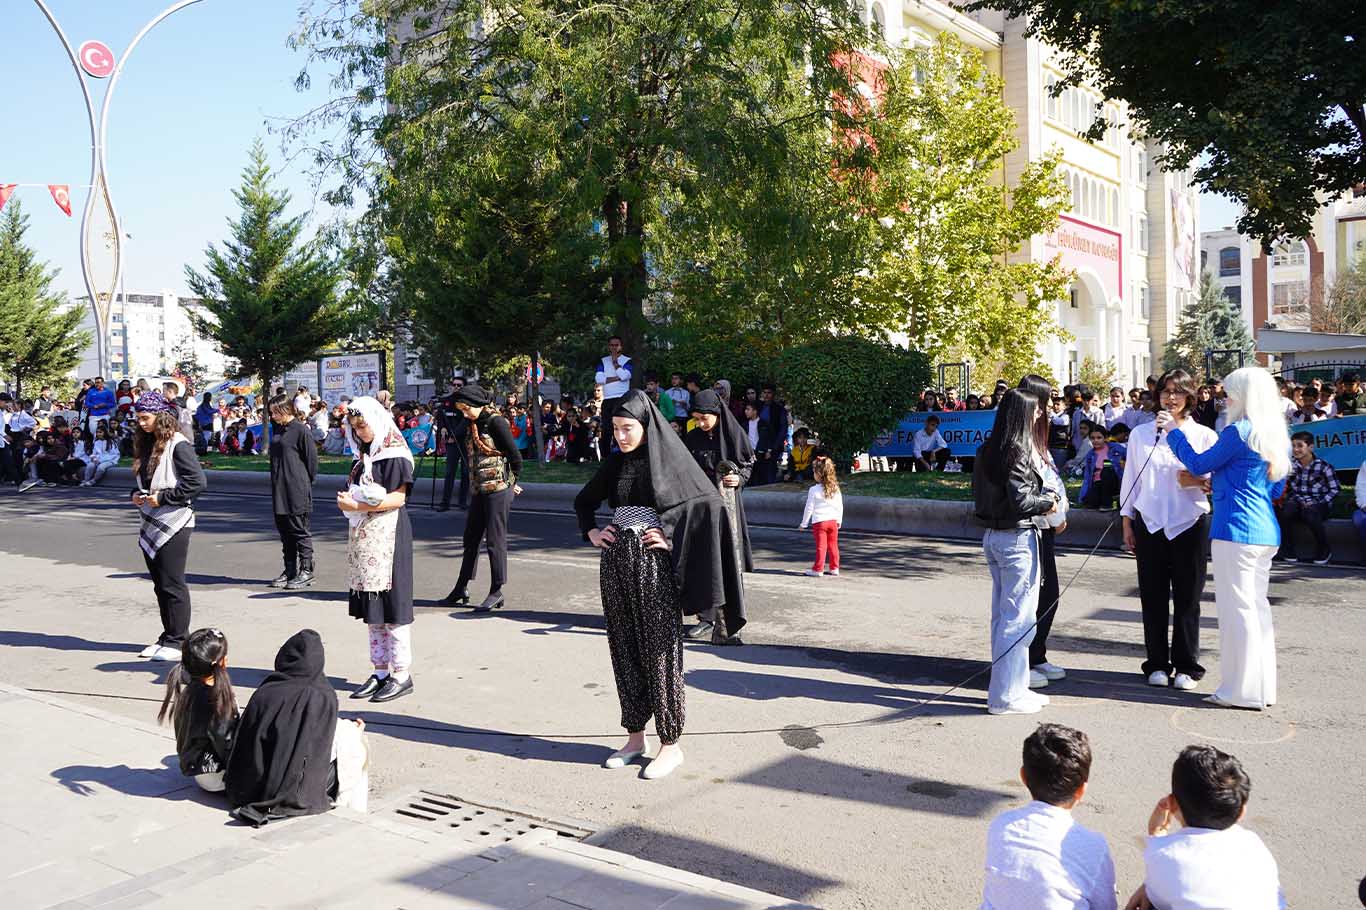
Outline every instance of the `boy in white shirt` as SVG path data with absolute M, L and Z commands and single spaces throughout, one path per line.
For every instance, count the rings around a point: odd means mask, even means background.
M 930 459 L 933 459 L 936 468 L 942 471 L 949 461 L 951 454 L 947 444 L 938 429 L 941 420 L 935 416 L 928 416 L 923 429 L 915 432 L 912 438 L 912 454 L 918 470 L 931 471 Z
M 1280 888 L 1276 862 L 1259 837 L 1237 823 L 1244 817 L 1251 782 L 1236 758 L 1206 744 L 1188 746 L 1181 752 L 1172 768 L 1172 792 L 1159 801 L 1149 821 L 1149 838 L 1144 854 L 1146 880 L 1126 905 L 1126 910 L 1230 910 L 1283 910 L 1285 903 Z
M 1114 864 L 1104 837 L 1077 824 L 1070 813 L 1085 794 L 1093 754 L 1085 733 L 1060 724 L 1042 723 L 1024 742 L 1020 775 L 1034 800 L 1022 807 L 1005 811 L 992 821 L 988 833 L 984 891 L 980 910 L 1114 910 L 1117 906 Z

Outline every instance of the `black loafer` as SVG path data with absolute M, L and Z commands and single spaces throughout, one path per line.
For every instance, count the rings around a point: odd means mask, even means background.
M 708 621 L 703 621 L 685 629 L 684 636 L 690 640 L 708 640 L 711 638 L 714 624 Z
M 468 604 L 469 600 L 469 596 L 465 591 L 458 589 L 454 589 L 436 603 L 439 606 L 447 607 L 462 606 Z
M 381 689 L 386 681 L 379 678 L 373 674 L 364 684 L 349 695 L 350 699 L 368 699 Z
M 398 683 L 393 676 L 388 676 L 380 688 L 369 700 L 373 703 L 388 702 L 409 694 L 413 691 L 413 681 L 410 677 L 402 683 Z
M 505 602 L 504 594 L 500 593 L 490 593 L 479 605 L 474 608 L 473 612 L 480 613 L 491 612 L 502 607 Z

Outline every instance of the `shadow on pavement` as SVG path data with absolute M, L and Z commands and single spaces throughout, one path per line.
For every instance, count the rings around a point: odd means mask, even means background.
M 69 635 L 52 635 L 44 633 L 12 630 L 0 630 L 0 646 L 42 648 L 47 649 L 72 651 L 111 652 L 127 652 L 135 654 L 141 651 L 147 645 L 129 643 L 96 641 Z
M 717 694 L 762 701 L 784 698 L 804 698 L 846 704 L 858 704 L 889 708 L 897 711 L 913 709 L 921 702 L 936 696 L 938 691 L 880 687 L 791 676 L 728 670 L 697 669 L 686 672 L 686 682 L 690 687 Z M 985 699 L 949 694 L 923 709 L 925 715 L 966 714 L 980 714 L 985 708 Z
M 582 742 L 560 741 L 490 729 L 464 726 L 407 715 L 364 711 L 345 711 L 346 705 L 343 701 L 343 709 L 348 717 L 358 716 L 364 719 L 367 731 L 406 741 L 426 744 L 451 746 L 521 759 L 577 764 L 600 765 L 616 747 Z

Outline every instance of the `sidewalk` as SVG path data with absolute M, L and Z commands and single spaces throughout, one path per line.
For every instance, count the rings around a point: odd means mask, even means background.
M 427 801 L 427 812 L 400 814 L 411 798 L 371 806 L 367 816 L 342 812 L 277 822 L 258 830 L 234 823 L 216 795 L 202 792 L 176 768 L 170 731 L 15 687 L 0 685 L 0 723 L 10 744 L 0 775 L 0 884 L 4 906 L 17 908 L 181 910 L 185 907 L 356 910 L 663 910 L 749 910 L 806 907 L 788 900 L 594 847 L 545 827 L 485 824 L 489 832 L 456 832 L 440 813 L 461 808 L 447 796 Z

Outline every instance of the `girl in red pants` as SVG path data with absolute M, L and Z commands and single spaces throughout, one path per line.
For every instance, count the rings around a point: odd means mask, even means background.
M 823 574 L 828 553 L 829 557 L 829 568 L 824 574 L 839 576 L 838 530 L 842 522 L 843 510 L 842 497 L 836 477 L 834 463 L 828 458 L 817 458 L 813 464 L 814 479 L 818 482 L 809 489 L 804 512 L 799 528 L 812 527 L 816 544 L 816 559 L 813 568 L 806 571 L 804 575 L 816 577 Z

